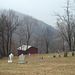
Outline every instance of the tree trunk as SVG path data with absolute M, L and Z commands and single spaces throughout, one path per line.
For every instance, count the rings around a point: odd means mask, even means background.
M 47 40 L 46 42 L 46 54 L 48 54 L 48 48 L 49 44 Z
M 11 53 L 11 49 L 12 43 L 12 34 L 10 34 L 9 41 L 9 53 Z

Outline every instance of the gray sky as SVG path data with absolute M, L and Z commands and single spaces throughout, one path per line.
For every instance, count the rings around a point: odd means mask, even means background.
M 56 17 L 52 15 L 54 15 L 54 12 L 58 12 L 62 13 L 63 11 L 62 10 L 63 8 L 61 7 L 65 6 L 65 1 L 67 0 L 0 0 L 0 9 L 12 9 L 19 12 L 29 15 L 39 20 L 41 20 L 50 25 L 55 26 L 56 21 Z M 75 0 L 69 0 L 73 2 Z

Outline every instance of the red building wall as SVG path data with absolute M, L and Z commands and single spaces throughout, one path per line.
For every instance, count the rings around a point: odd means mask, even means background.
M 38 54 L 38 48 L 32 47 L 31 47 L 27 50 L 27 54 L 30 54 L 28 53 L 33 54 Z M 18 50 L 18 56 L 22 54 L 26 54 L 26 51 L 20 50 Z

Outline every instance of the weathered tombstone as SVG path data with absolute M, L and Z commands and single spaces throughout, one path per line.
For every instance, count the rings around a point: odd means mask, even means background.
M 68 52 L 66 52 L 68 51 L 64 52 L 64 57 L 67 57 L 68 56 Z
M 72 56 L 74 56 L 75 54 L 74 52 L 72 52 Z
M 61 55 L 58 56 L 61 57 Z
M 9 56 L 8 61 L 8 63 L 11 63 L 13 59 L 13 55 L 12 52 Z
M 19 58 L 18 63 L 24 63 L 24 58 L 26 57 L 22 54 L 18 56 L 20 57 Z
M 51 58 L 51 56 L 48 56 L 48 58 Z
M 57 58 L 55 57 L 57 56 L 53 55 L 54 58 Z
M 26 64 L 29 64 L 29 61 L 27 59 Z
M 43 57 L 40 57 L 40 60 L 43 60 Z
M 29 54 L 29 58 L 31 56 L 30 52 Z

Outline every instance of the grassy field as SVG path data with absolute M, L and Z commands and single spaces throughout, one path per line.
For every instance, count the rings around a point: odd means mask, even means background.
M 28 59 L 29 63 L 30 64 L 23 63 L 25 64 L 19 64 L 18 61 L 18 57 L 17 56 L 13 58 L 13 62 L 12 63 L 8 63 L 8 58 L 4 58 L 0 60 L 0 75 L 75 75 L 75 56 L 72 57 L 70 52 L 68 55 L 68 57 L 63 57 L 63 53 L 60 53 L 61 57 L 59 59 L 59 54 L 57 53 L 54 54 L 37 54 L 31 55 L 31 56 L 30 58 L 27 54 L 25 57 L 25 63 Z M 44 60 L 43 58 L 43 61 L 40 61 L 40 56 L 43 56 Z M 56 55 L 56 58 L 53 58 L 53 55 Z M 51 56 L 51 58 L 48 58 L 48 56 Z

